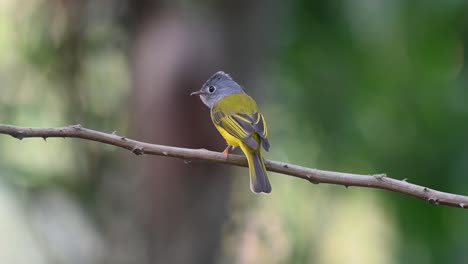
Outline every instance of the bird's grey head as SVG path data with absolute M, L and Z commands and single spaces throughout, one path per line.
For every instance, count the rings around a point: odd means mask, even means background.
M 227 74 L 222 71 L 217 72 L 208 79 L 199 91 L 191 93 L 191 95 L 199 95 L 204 104 L 208 106 L 211 110 L 214 104 L 226 96 L 232 94 L 240 93 L 244 93 L 242 87 L 232 79 L 230 75 Z

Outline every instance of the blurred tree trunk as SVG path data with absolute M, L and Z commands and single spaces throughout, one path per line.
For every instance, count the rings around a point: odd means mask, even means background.
M 130 129 L 133 137 L 145 141 L 176 146 L 222 150 L 224 146 L 211 123 L 208 110 L 203 106 L 198 98 L 189 96 L 190 92 L 199 88 L 211 73 L 207 67 L 215 60 L 210 51 L 211 43 L 200 43 L 199 38 L 204 32 L 198 32 L 191 27 L 189 20 L 185 19 L 175 10 L 141 7 L 137 6 L 144 1 L 129 2 L 135 6 L 136 30 L 132 57 L 133 85 L 133 96 L 131 104 Z M 212 263 L 220 245 L 222 225 L 226 216 L 226 203 L 230 194 L 231 179 L 228 168 L 211 164 L 186 164 L 181 160 L 152 157 L 146 157 L 140 171 L 143 175 L 141 185 L 142 189 L 137 202 L 140 206 L 137 215 L 145 233 L 148 263 Z

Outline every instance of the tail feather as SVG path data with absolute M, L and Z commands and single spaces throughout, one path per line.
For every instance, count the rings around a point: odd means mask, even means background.
M 267 175 L 265 166 L 261 155 L 260 150 L 250 152 L 251 155 L 247 155 L 249 165 L 250 181 L 250 187 L 252 192 L 259 193 L 263 192 L 266 193 L 270 193 L 272 190 L 272 188 Z

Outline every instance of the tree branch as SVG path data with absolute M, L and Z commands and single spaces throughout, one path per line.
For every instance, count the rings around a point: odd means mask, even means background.
M 224 154 L 203 149 L 191 149 L 152 144 L 141 142 L 116 135 L 116 133 L 109 134 L 84 128 L 80 125 L 76 125 L 58 128 L 38 128 L 22 127 L 0 124 L 0 134 L 6 134 L 21 140 L 24 138 L 35 137 L 40 137 L 45 140 L 50 137 L 77 138 L 100 142 L 127 149 L 138 155 L 148 154 L 180 158 L 188 162 L 192 160 L 203 160 L 245 167 L 247 166 L 247 162 L 244 156 L 230 154 L 227 158 Z M 468 208 L 468 196 L 453 194 L 439 191 L 407 182 L 405 179 L 399 180 L 388 177 L 384 174 L 366 175 L 327 171 L 304 167 L 287 163 L 269 160 L 265 160 L 266 170 L 305 179 L 314 184 L 323 183 L 342 185 L 346 187 L 356 186 L 383 189 L 400 193 L 422 199 L 434 205 L 444 205 L 462 208 Z

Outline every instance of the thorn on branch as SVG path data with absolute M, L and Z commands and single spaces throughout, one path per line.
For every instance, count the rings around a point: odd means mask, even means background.
M 117 131 L 113 131 L 111 134 L 113 135 L 117 135 Z
M 168 152 L 164 151 L 162 153 L 164 156 L 168 156 Z
M 347 190 L 349 187 L 349 185 L 343 185 Z
M 144 151 L 142 147 L 136 146 L 138 147 L 133 148 L 132 151 L 134 154 L 139 155 L 143 155 L 144 153 Z
M 461 208 L 465 208 L 465 204 L 461 203 L 459 203 L 459 205 Z
M 47 138 L 48 137 L 44 136 L 42 137 L 45 142 L 47 142 Z
M 405 178 L 400 181 L 408 182 L 406 181 L 409 179 Z

